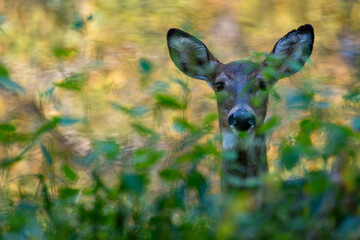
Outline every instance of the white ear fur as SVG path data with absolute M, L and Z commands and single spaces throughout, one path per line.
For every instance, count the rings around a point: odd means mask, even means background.
M 296 30 L 291 31 L 279 40 L 273 48 L 272 53 L 283 61 L 278 68 L 278 71 L 288 76 L 295 73 L 300 70 L 309 58 L 312 52 L 314 40 L 314 30 L 312 26 L 308 24 L 301 26 Z
M 170 55 L 171 58 L 175 64 L 182 72 L 191 77 L 202 80 L 209 81 L 211 76 L 216 70 L 216 66 L 219 62 L 208 50 L 204 43 L 189 34 L 178 29 L 170 29 L 168 32 L 167 38 Z
M 274 54 L 285 56 L 290 54 L 294 56 L 293 57 L 297 58 L 302 57 L 302 49 L 305 47 L 312 45 L 313 42 L 312 37 L 310 34 L 296 34 L 296 32 L 293 32 L 285 37 L 281 38 L 276 45 L 274 49 Z
M 199 58 L 203 59 L 207 59 L 208 58 L 206 48 L 205 48 L 198 43 L 188 38 L 181 36 L 177 36 L 179 37 L 173 37 L 169 42 L 168 47 L 176 50 L 182 53 L 186 53 L 184 57 L 189 57 L 190 54 L 195 55 Z M 188 52 L 191 50 L 193 52 Z

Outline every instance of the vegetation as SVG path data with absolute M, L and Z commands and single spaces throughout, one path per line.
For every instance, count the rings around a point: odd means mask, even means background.
M 360 233 L 360 149 L 360 39 L 359 2 L 339 0 L 299 1 L 292 0 L 216 1 L 111 1 L 4 0 L 0 5 L 0 239 L 324 239 L 360 239 Z M 221 151 L 215 96 L 203 82 L 190 79 L 178 71 L 169 58 L 166 42 L 166 31 L 172 27 L 181 28 L 202 38 L 223 63 L 250 56 L 253 61 L 262 58 L 278 38 L 305 22 L 314 25 L 316 38 L 311 63 L 294 77 L 283 79 L 270 91 L 270 117 L 260 130 L 268 135 L 268 153 L 270 173 L 265 176 L 236 181 L 239 190 L 220 192 L 220 159 L 234 160 L 234 153 Z

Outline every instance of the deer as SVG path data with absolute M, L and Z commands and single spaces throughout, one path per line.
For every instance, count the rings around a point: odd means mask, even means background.
M 195 37 L 186 32 L 176 28 L 169 29 L 167 33 L 167 42 L 170 58 L 178 69 L 186 75 L 192 78 L 206 81 L 214 91 L 216 96 L 220 131 L 222 140 L 222 151 L 231 151 L 236 153 L 236 159 L 232 161 L 222 161 L 222 174 L 221 178 L 222 186 L 230 185 L 233 178 L 242 179 L 259 176 L 269 173 L 266 152 L 267 148 L 266 144 L 265 133 L 258 131 L 259 127 L 263 124 L 267 113 L 269 97 L 269 90 L 279 79 L 291 76 L 300 70 L 309 59 L 313 49 L 314 39 L 314 30 L 311 24 L 306 24 L 289 32 L 277 41 L 271 52 L 259 62 L 248 60 L 233 61 L 226 64 L 221 63 L 209 50 L 205 44 Z

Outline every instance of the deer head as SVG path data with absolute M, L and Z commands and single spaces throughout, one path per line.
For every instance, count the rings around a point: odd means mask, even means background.
M 257 63 L 249 61 L 236 61 L 225 64 L 221 63 L 209 50 L 204 43 L 193 36 L 179 29 L 169 29 L 167 36 L 167 41 L 171 59 L 180 70 L 187 75 L 193 78 L 203 80 L 207 82 L 215 92 L 217 96 L 217 101 L 220 129 L 222 133 L 223 150 L 235 150 L 242 149 L 242 163 L 243 167 L 248 166 L 250 153 L 245 149 L 253 148 L 253 155 L 262 155 L 258 152 L 264 151 L 262 146 L 257 150 L 252 146 L 245 146 L 238 137 L 238 133 L 246 131 L 256 136 L 256 130 L 264 121 L 267 112 L 268 94 L 267 89 L 276 83 L 279 79 L 292 75 L 301 69 L 309 58 L 312 52 L 314 39 L 314 31 L 312 25 L 306 24 L 288 33 L 277 42 L 268 57 L 262 63 Z M 255 163 L 254 167 L 251 171 L 250 175 L 256 175 L 258 171 L 258 164 Z M 260 145 L 265 144 L 264 140 Z

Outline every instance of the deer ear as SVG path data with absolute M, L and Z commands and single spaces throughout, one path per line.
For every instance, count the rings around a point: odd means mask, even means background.
M 167 40 L 170 56 L 175 65 L 184 73 L 190 77 L 203 80 L 210 81 L 212 75 L 215 73 L 217 65 L 221 63 L 210 53 L 205 44 L 193 36 L 181 30 L 172 28 L 168 31 L 167 36 Z
M 309 58 L 312 52 L 314 40 L 314 30 L 311 24 L 307 24 L 302 26 L 301 26 L 296 30 L 291 31 L 279 40 L 275 45 L 271 53 L 273 54 L 274 58 L 273 60 L 269 62 L 267 60 L 267 64 L 274 66 L 278 71 L 280 75 L 280 78 L 287 77 L 295 73 L 301 69 Z

